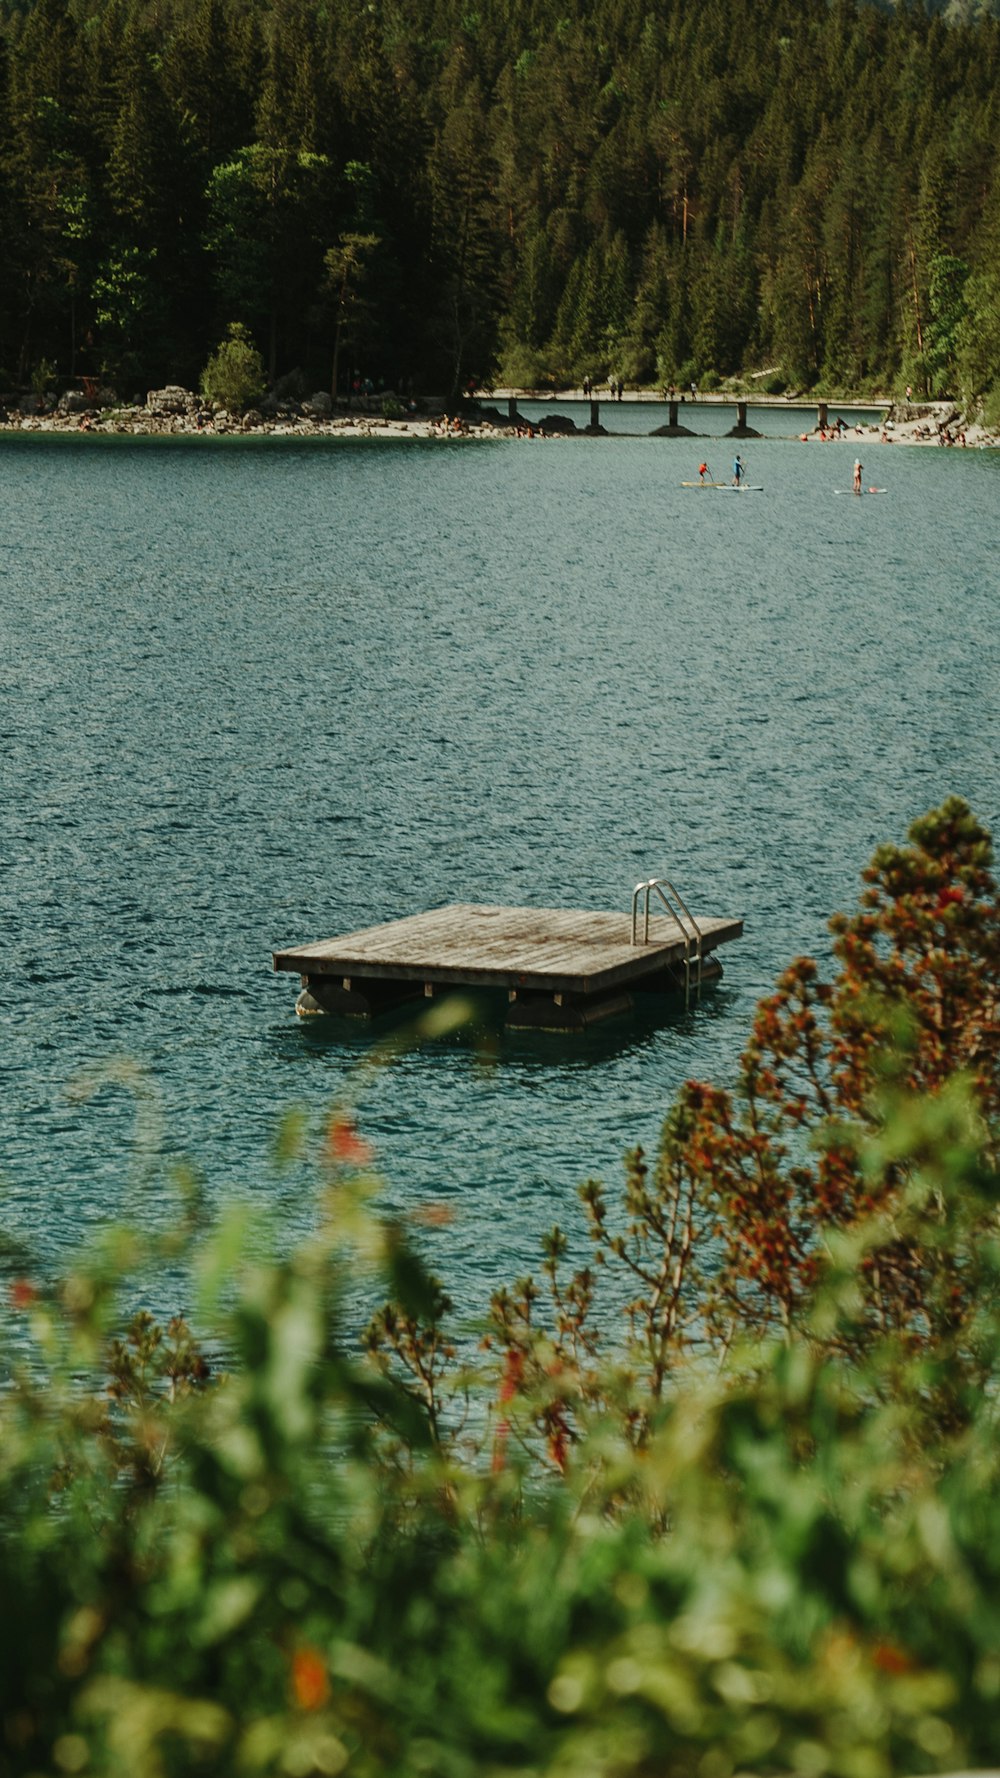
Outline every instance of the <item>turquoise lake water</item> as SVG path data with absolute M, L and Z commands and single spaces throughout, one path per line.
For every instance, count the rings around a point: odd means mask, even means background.
M 632 436 L 607 441 L 345 442 L 7 439 L 0 443 L 2 759 L 0 1220 L 52 1267 L 97 1223 L 128 1208 L 153 1221 L 172 1215 L 158 1162 L 191 1156 L 213 1201 L 247 1199 L 293 1237 L 312 1219 L 311 1168 L 275 1173 L 267 1149 L 283 1110 L 300 1104 L 317 1130 L 371 1044 L 365 1029 L 304 1027 L 294 1016 L 297 978 L 271 974 L 271 950 L 455 900 L 626 909 L 638 878 L 668 874 L 695 911 L 745 916 L 745 938 L 724 951 L 725 978 L 696 1011 L 605 1027 L 583 1038 L 458 1036 L 420 1046 L 366 1080 L 357 1111 L 397 1207 L 447 1203 L 454 1220 L 423 1237 L 464 1312 L 537 1261 L 538 1236 L 557 1219 L 576 1229 L 575 1186 L 590 1174 L 614 1181 L 626 1146 L 652 1143 L 676 1087 L 691 1074 L 731 1081 L 756 1000 L 797 951 L 825 952 L 827 915 L 852 904 L 871 849 L 953 791 L 996 830 L 1000 811 L 1000 687 L 996 557 L 1000 454 L 862 445 L 866 480 L 890 490 L 880 499 L 839 498 L 858 446 L 761 440 L 740 446 L 760 495 L 718 495 L 679 486 L 697 470 L 698 445 Z

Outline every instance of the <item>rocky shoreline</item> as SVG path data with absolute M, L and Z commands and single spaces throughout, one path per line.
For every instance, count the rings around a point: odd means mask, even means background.
M 467 400 L 449 414 L 442 402 L 402 403 L 390 394 L 356 400 L 351 407 L 335 406 L 328 392 L 318 392 L 303 401 L 272 396 L 244 414 L 232 413 L 178 385 L 149 392 L 144 403 L 121 404 L 111 390 L 74 390 L 56 398 L 0 397 L 0 432 L 136 436 L 235 436 L 458 439 L 474 437 L 511 438 L 553 438 L 607 436 L 612 429 L 599 424 L 580 427 L 565 414 L 549 414 L 536 421 L 514 419 L 482 399 Z M 976 447 L 997 447 L 1000 440 L 975 422 L 967 422 L 954 402 L 899 403 L 890 408 L 880 424 L 840 424 L 787 435 L 805 442 L 863 439 L 867 443 Z M 689 428 L 677 427 L 678 435 L 697 437 Z M 652 399 L 651 393 L 636 392 L 632 400 Z M 526 390 L 519 399 L 537 401 L 539 397 Z
M 994 448 L 1000 445 L 1000 439 L 975 420 L 968 420 L 955 402 L 932 402 L 920 403 L 903 401 L 890 406 L 881 423 L 858 426 L 815 428 L 811 433 L 798 435 L 800 439 L 836 440 L 838 436 L 849 441 L 862 436 L 867 443 L 969 448 Z

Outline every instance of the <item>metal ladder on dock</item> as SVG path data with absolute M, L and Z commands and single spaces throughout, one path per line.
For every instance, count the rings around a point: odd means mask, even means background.
M 633 946 L 649 941 L 650 898 L 655 894 L 666 912 L 680 930 L 684 944 L 684 967 L 685 1007 L 689 1007 L 693 965 L 695 969 L 696 994 L 700 997 L 702 982 L 702 963 L 703 959 L 702 934 L 699 926 L 674 885 L 667 878 L 652 878 L 636 885 L 632 895 L 631 942 Z M 643 898 L 643 928 L 641 941 L 637 936 L 639 899 Z

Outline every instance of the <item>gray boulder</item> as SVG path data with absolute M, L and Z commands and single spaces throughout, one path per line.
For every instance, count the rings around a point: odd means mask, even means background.
M 187 411 L 189 404 L 195 405 L 195 398 L 190 392 L 179 386 L 167 386 L 159 390 L 151 391 L 147 394 L 146 403 L 147 408 L 154 412 L 170 414 L 181 414 Z

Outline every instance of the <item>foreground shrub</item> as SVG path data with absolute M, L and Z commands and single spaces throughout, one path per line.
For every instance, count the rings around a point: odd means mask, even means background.
M 911 1404 L 913 1440 L 962 1425 L 986 1384 L 991 1351 L 980 1343 L 979 1318 L 990 1297 L 981 1270 L 995 1232 L 996 1202 L 989 1183 L 959 1203 L 937 1183 L 935 1168 L 914 1172 L 885 1139 L 899 1105 L 919 1104 L 929 1152 L 937 1153 L 945 1135 L 992 1176 L 1000 1103 L 1000 909 L 989 837 L 958 798 L 914 823 L 908 846 L 881 846 L 867 870 L 860 910 L 831 921 L 836 974 L 825 982 L 814 959 L 798 958 L 757 1010 L 736 1093 L 689 1081 L 669 1113 L 652 1163 L 639 1149 L 627 1157 L 623 1215 L 600 1181 L 588 1181 L 581 1191 L 596 1263 L 565 1276 L 568 1239 L 558 1227 L 547 1237 L 542 1282 L 526 1278 L 494 1299 L 494 1338 L 515 1396 L 523 1377 L 548 1378 L 545 1412 L 535 1429 L 557 1458 L 574 1439 L 581 1409 L 617 1414 L 625 1437 L 641 1446 L 650 1408 L 693 1366 L 733 1369 L 738 1356 L 774 1338 L 806 1344 L 829 1358 L 863 1361 L 877 1345 L 888 1396 L 904 1388 L 907 1365 L 934 1360 Z M 624 1275 L 628 1337 L 608 1338 L 603 1285 L 611 1271 Z M 850 1314 L 817 1318 L 817 1301 L 845 1264 L 850 1271 Z M 626 1406 L 617 1408 L 606 1386 L 610 1376 L 628 1382 Z
M 52 1297 L 20 1287 L 10 1308 L 24 1356 L 0 1402 L 0 1573 L 4 1759 L 10 1773 L 397 1773 L 731 1773 L 744 1769 L 877 1774 L 991 1762 L 996 1752 L 995 1590 L 1000 1573 L 1000 1495 L 995 1415 L 998 1350 L 995 1314 L 985 1307 L 979 1334 L 988 1387 L 960 1431 L 913 1449 L 909 1400 L 888 1401 L 884 1378 L 901 1364 L 892 1343 L 857 1362 L 833 1362 L 803 1344 L 760 1347 L 743 1381 L 691 1377 L 651 1414 L 641 1451 L 619 1436 L 614 1419 L 585 1415 L 559 1470 L 518 1435 L 546 1410 L 526 1376 L 515 1401 L 494 1372 L 464 1379 L 476 1412 L 450 1450 L 404 1388 L 351 1353 L 343 1309 L 363 1266 L 379 1265 L 403 1314 L 426 1316 L 430 1286 L 399 1232 L 373 1221 L 352 1189 L 329 1184 L 316 1238 L 285 1261 L 251 1259 L 235 1220 L 198 1248 L 199 1321 L 228 1355 L 228 1375 L 213 1381 L 185 1326 L 159 1333 L 144 1319 L 114 1343 L 118 1270 L 140 1257 L 130 1236 L 80 1267 Z M 962 1135 L 969 1106 L 959 1094 L 935 1142 L 920 1102 L 895 1114 L 884 1140 L 951 1199 L 957 1227 L 984 1184 Z M 936 1386 L 934 1360 L 908 1360 L 909 1399 Z M 849 1315 L 850 1267 L 816 1314 Z M 996 1242 L 979 1259 L 995 1301 Z M 495 1463 L 499 1414 L 509 1419 L 503 1463 Z

